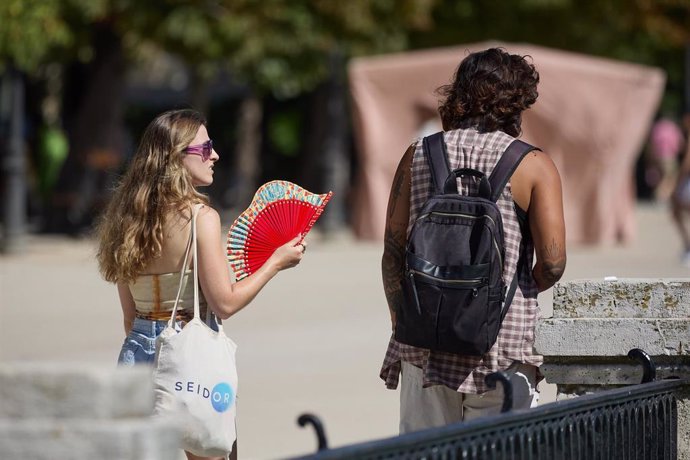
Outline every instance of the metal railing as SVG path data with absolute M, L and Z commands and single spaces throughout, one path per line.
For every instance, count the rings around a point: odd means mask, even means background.
M 677 458 L 677 419 L 676 392 L 689 383 L 685 380 L 673 379 L 639 384 L 547 404 L 534 409 L 509 411 L 498 415 L 416 432 L 376 441 L 362 443 L 329 450 L 321 423 L 318 418 L 306 413 L 299 418 L 300 425 L 313 424 L 319 438 L 319 452 L 300 459 L 413 459 L 532 460 L 673 460 Z M 631 352 L 630 357 L 643 361 L 645 368 L 644 382 L 653 379 L 654 366 L 643 351 Z M 504 391 L 509 395 L 511 386 L 500 376 L 492 379 L 504 382 Z

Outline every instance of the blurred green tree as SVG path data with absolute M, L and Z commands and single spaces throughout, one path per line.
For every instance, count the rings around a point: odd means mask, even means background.
M 60 67 L 63 78 L 63 120 L 68 131 L 70 150 L 53 198 L 53 207 L 58 215 L 66 215 L 78 226 L 93 206 L 94 189 L 103 178 L 93 172 L 113 170 L 121 161 L 127 71 L 134 64 L 165 52 L 179 56 L 188 66 L 191 77 L 191 94 L 188 103 L 204 111 L 208 105 L 207 85 L 222 69 L 248 88 L 237 123 L 238 144 L 235 150 L 237 176 L 246 180 L 240 195 L 251 195 L 258 176 L 263 97 L 268 94 L 285 99 L 311 90 L 343 70 L 334 65 L 333 56 L 341 56 L 341 62 L 353 56 L 446 45 L 491 39 L 537 44 L 664 67 L 668 71 L 670 95 L 667 105 L 676 104 L 683 89 L 683 53 L 690 29 L 690 0 L 498 0 L 486 3 L 469 0 L 361 0 L 346 2 L 327 0 L 6 0 L 0 2 L 0 65 L 10 65 L 23 71 L 29 79 L 39 80 Z
M 283 1 L 238 0 L 226 3 L 220 30 L 225 32 L 226 43 L 230 43 L 224 62 L 235 76 L 250 89 L 242 105 L 238 127 L 239 138 L 236 150 L 236 169 L 239 180 L 234 201 L 241 203 L 248 202 L 257 184 L 260 168 L 258 163 L 261 149 L 259 133 L 263 118 L 261 99 L 267 94 L 279 98 L 290 98 L 313 90 L 326 80 L 336 78 L 335 72 L 344 72 L 344 68 L 333 69 L 333 54 L 342 56 L 344 60 L 353 56 L 405 50 L 408 46 L 408 37 L 411 30 L 427 30 L 431 27 L 430 12 L 436 0 L 361 0 L 353 2 L 335 2 L 331 0 L 305 0 Z M 325 136 L 341 136 L 343 131 L 331 130 Z M 346 155 L 341 144 L 340 151 L 331 154 L 342 156 Z M 346 183 L 348 179 L 334 178 L 335 183 Z M 334 140 L 324 140 L 325 144 L 339 144 Z M 344 90 L 335 84 L 332 91 Z M 326 107 L 320 106 L 315 109 L 326 112 Z M 344 195 L 344 190 L 337 190 L 336 195 Z M 324 101 L 339 97 L 333 94 Z M 335 174 L 347 173 L 339 168 Z
M 121 160 L 115 152 L 121 151 L 126 72 L 133 63 L 161 52 L 176 54 L 189 65 L 192 87 L 190 102 L 203 111 L 207 106 L 206 85 L 220 70 L 226 69 L 248 88 L 239 123 L 239 140 L 236 155 L 240 176 L 246 178 L 245 195 L 253 191 L 259 168 L 260 128 L 262 120 L 261 99 L 267 92 L 279 97 L 291 97 L 312 89 L 329 76 L 329 56 L 336 48 L 347 56 L 402 50 L 407 47 L 407 37 L 410 29 L 427 27 L 431 24 L 429 14 L 435 0 L 359 0 L 355 2 L 335 2 L 327 0 L 161 0 L 144 2 L 136 0 L 4 0 L 0 5 L 0 63 L 16 66 L 33 78 L 39 78 L 48 64 L 58 62 L 65 66 L 65 84 L 64 113 L 69 117 L 70 153 L 62 171 L 53 205 L 56 214 L 69 216 L 76 226 L 86 216 L 95 183 L 94 171 L 117 167 Z

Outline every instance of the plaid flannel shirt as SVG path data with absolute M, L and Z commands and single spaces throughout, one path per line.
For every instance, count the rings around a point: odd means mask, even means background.
M 392 389 L 397 388 L 402 360 L 423 369 L 423 386 L 443 385 L 463 393 L 483 393 L 489 390 L 484 381 L 485 377 L 494 372 L 506 369 L 516 361 L 537 366 L 542 364 L 542 357 L 536 354 L 533 349 L 535 326 L 538 314 L 537 298 L 538 289 L 531 273 L 534 249 L 530 236 L 523 238 L 509 182 L 497 202 L 503 219 L 506 256 L 504 263 L 504 281 L 509 285 L 516 272 L 519 254 L 523 254 L 522 270 L 518 275 L 518 288 L 501 328 L 496 342 L 490 351 L 482 357 L 465 356 L 444 352 L 431 351 L 400 343 L 391 337 L 380 374 L 387 387 Z M 478 133 L 475 129 L 459 129 L 444 133 L 451 170 L 468 166 L 490 175 L 502 154 L 514 138 L 503 132 Z M 433 188 L 430 171 L 423 153 L 422 141 L 417 139 L 412 164 L 412 174 L 408 236 L 414 222 L 425 201 L 433 194 Z M 463 178 L 459 183 L 463 194 L 476 193 L 474 180 Z

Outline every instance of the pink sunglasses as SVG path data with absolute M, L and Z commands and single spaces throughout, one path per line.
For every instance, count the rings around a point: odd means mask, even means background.
M 187 154 L 201 155 L 203 161 L 207 161 L 211 157 L 213 149 L 213 143 L 211 139 L 202 144 L 192 146 L 188 146 L 185 150 Z

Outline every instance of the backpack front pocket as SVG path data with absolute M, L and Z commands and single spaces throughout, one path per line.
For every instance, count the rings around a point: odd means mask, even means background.
M 439 350 L 474 356 L 480 356 L 487 352 L 490 347 L 487 327 L 488 319 L 488 279 L 484 278 L 471 283 L 467 283 L 443 290 L 443 296 L 439 308 L 437 333 Z
M 460 267 L 435 267 L 427 265 L 424 271 L 409 269 L 404 283 L 405 303 L 399 314 L 396 330 L 396 339 L 400 342 L 429 349 L 471 355 L 484 355 L 488 340 L 487 327 L 488 280 L 488 264 Z M 442 278 L 429 274 L 442 272 L 446 275 Z M 459 276 L 455 278 L 447 276 L 451 272 Z M 485 272 L 487 276 L 481 276 Z M 464 276 L 469 274 L 473 277 Z

